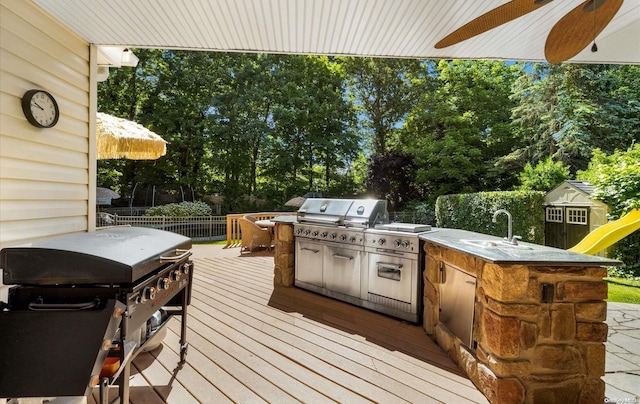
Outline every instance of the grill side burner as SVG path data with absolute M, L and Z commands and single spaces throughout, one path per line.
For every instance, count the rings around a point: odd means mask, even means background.
M 180 345 L 181 365 L 185 360 L 187 350 L 186 333 L 186 319 L 193 276 L 193 264 L 190 260 L 191 239 L 176 234 L 154 229 L 124 227 L 56 237 L 23 246 L 6 248 L 0 251 L 0 261 L 4 275 L 4 284 L 17 285 L 10 288 L 8 302 L 0 312 L 0 362 L 11 364 L 11 377 L 0 376 L 0 397 L 42 397 L 89 394 L 94 387 L 100 387 L 101 401 L 106 403 L 108 386 L 118 384 L 121 402 L 128 402 L 131 361 L 166 327 L 171 316 L 180 315 L 182 322 Z M 106 355 L 118 357 L 121 365 L 114 375 L 102 378 L 98 377 Z M 115 307 L 113 316 L 107 312 L 105 317 L 113 319 L 106 325 L 101 321 L 109 307 Z M 151 320 L 155 321 L 153 334 L 145 332 Z M 85 329 L 93 330 L 92 338 L 82 337 Z M 47 354 L 47 347 L 57 347 L 56 354 Z M 23 357 L 18 351 L 36 353 Z M 103 336 L 96 344 L 96 332 Z M 165 316 L 155 316 L 161 309 Z M 157 324 L 157 318 L 163 318 L 162 324 Z M 60 359 L 58 350 L 63 353 L 64 359 Z M 74 375 L 73 381 L 64 375 Z

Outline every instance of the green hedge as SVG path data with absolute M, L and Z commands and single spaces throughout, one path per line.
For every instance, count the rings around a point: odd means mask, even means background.
M 211 215 L 212 211 L 211 207 L 204 202 L 182 202 L 180 203 L 174 203 L 158 206 L 148 209 L 145 213 L 146 216 L 169 216 L 182 217 L 205 216 Z
M 544 231 L 545 227 L 544 214 L 544 192 L 534 191 L 509 191 L 507 192 L 485 192 L 466 194 L 443 195 L 437 198 L 435 210 L 436 216 L 436 222 L 438 227 L 461 229 L 503 237 L 507 236 L 507 219 L 505 214 L 498 215 L 497 223 L 492 222 L 493 213 L 499 209 L 507 209 L 513 216 L 513 235 L 522 236 L 522 240 L 539 244 L 544 244 Z

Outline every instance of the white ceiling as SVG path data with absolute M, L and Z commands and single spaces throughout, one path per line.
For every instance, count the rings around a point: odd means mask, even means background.
M 250 51 L 280 53 L 377 56 L 381 57 L 497 59 L 543 61 L 546 37 L 553 26 L 567 13 L 582 4 L 585 0 L 556 0 L 522 17 L 462 42 L 443 49 L 435 49 L 434 44 L 453 31 L 473 19 L 509 1 L 505 0 L 179 0 L 31 0 L 89 42 L 98 45 L 225 51 Z M 597 38 L 598 52 L 592 53 L 589 46 L 568 61 L 640 64 L 640 0 L 625 0 L 615 17 Z

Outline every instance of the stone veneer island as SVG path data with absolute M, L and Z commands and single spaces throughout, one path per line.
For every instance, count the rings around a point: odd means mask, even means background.
M 604 403 L 605 343 L 607 337 L 606 312 L 607 284 L 602 280 L 607 274 L 605 265 L 620 265 L 619 261 L 521 242 L 521 248 L 499 248 L 500 238 L 454 229 L 437 229 L 420 237 L 425 240 L 424 303 L 423 328 L 452 358 L 492 403 Z M 476 279 L 472 319 L 471 343 L 465 343 L 440 321 L 441 268 L 446 265 L 459 269 Z M 494 241 L 488 248 L 468 241 L 478 239 Z

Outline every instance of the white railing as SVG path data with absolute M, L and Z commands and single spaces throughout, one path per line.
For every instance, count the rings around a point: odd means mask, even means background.
M 122 216 L 99 212 L 97 220 L 97 227 L 120 226 L 127 225 L 137 227 L 146 227 L 159 229 L 174 232 L 191 238 L 195 241 L 220 240 L 225 240 L 227 235 L 226 226 L 226 216 L 202 216 L 184 217 L 162 216 Z

